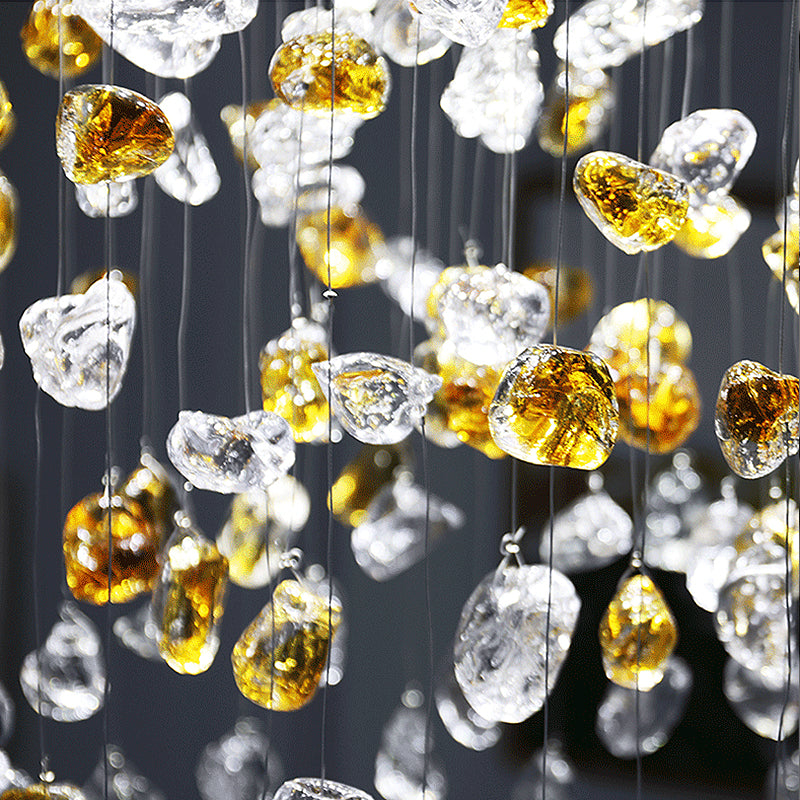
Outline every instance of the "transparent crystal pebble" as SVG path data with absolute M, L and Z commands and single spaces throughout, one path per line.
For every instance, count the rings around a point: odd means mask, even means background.
M 15 715 L 13 703 L 5 687 L 0 682 L 0 745 L 5 745 L 14 729 L 14 721 Z
M 93 623 L 71 602 L 63 602 L 59 610 L 60 620 L 56 622 L 39 651 L 33 651 L 25 657 L 20 674 L 20 682 L 24 695 L 34 710 L 57 721 L 70 722 L 88 719 L 102 707 L 105 688 L 105 674 L 101 653 L 100 637 Z
M 369 504 L 364 518 L 351 534 L 351 545 L 356 562 L 373 580 L 384 581 L 396 576 L 424 558 L 425 554 L 426 511 L 426 493 L 424 488 L 413 483 L 410 474 L 404 473 L 396 481 L 382 489 Z M 460 509 L 434 495 L 430 495 L 428 505 L 428 545 L 432 546 L 443 538 L 445 534 L 464 525 L 466 517 Z
M 493 34 L 502 16 L 507 0 L 413 0 L 417 10 L 450 39 L 469 48 L 475 48 L 485 43 Z
M 115 218 L 125 216 L 133 212 L 138 205 L 138 196 L 135 181 L 124 181 L 119 183 L 113 182 L 83 185 L 75 184 L 75 195 L 78 206 L 85 215 L 91 218 L 98 218 L 108 216 Z
M 764 787 L 764 796 L 771 797 L 775 800 L 796 800 L 800 787 L 800 751 L 796 750 L 791 755 L 787 756 L 771 767 L 767 774 Z
M 596 733 L 608 751 L 617 758 L 630 759 L 637 757 L 637 751 L 643 755 L 649 755 L 664 746 L 683 716 L 693 685 L 692 672 L 684 660 L 674 654 L 667 662 L 662 680 L 649 691 L 639 693 L 638 727 L 636 707 L 636 690 L 610 684 L 598 708 L 595 726 Z
M 152 618 L 149 601 L 132 614 L 119 616 L 114 622 L 113 631 L 119 642 L 129 650 L 146 659 L 160 663 L 162 659 L 158 646 L 158 628 Z
M 314 34 L 325 31 L 330 31 L 334 23 L 334 17 L 331 11 L 323 6 L 311 6 L 287 15 L 281 24 L 281 38 L 283 42 L 287 42 L 307 34 Z M 366 9 L 357 7 L 365 0 L 345 0 L 341 4 L 341 8 L 337 7 L 335 18 L 336 30 L 337 35 L 352 33 L 363 39 L 373 42 L 373 19 Z M 374 4 L 374 0 L 366 0 L 366 2 Z
M 436 390 L 442 386 L 442 380 L 402 360 L 374 353 L 362 352 L 337 356 L 325 362 L 315 363 L 312 367 L 322 389 L 328 397 L 332 412 L 345 430 L 360 441 L 372 444 L 392 444 L 404 439 L 420 421 Z
M 24 349 L 30 360 L 34 378 L 42 390 L 65 406 L 94 410 L 102 409 L 119 394 L 127 367 L 136 316 L 135 300 L 116 272 L 112 271 L 108 285 L 105 279 L 97 281 L 83 295 L 66 295 L 39 300 L 27 308 L 20 318 L 19 327 Z M 107 341 L 110 337 L 110 348 L 107 352 Z M 110 318 L 110 332 L 106 321 Z
M 195 771 L 196 784 L 203 800 L 218 800 L 223 797 L 229 800 L 269 800 L 284 778 L 284 767 L 274 745 L 270 745 L 264 726 L 260 720 L 250 717 L 240 717 L 233 728 L 218 739 L 209 743 L 200 754 Z
M 437 59 L 444 55 L 450 47 L 451 43 L 429 19 L 426 15 L 414 14 L 406 0 L 379 0 L 376 10 L 373 35 L 376 44 L 390 59 L 401 66 L 410 67 L 416 63 L 421 65 Z
M 0 750 L 0 793 L 4 793 L 11 789 L 22 789 L 28 787 L 32 784 L 32 780 L 28 774 L 21 770 L 15 768 L 12 764 L 8 756 L 4 751 Z
M 110 744 L 103 748 L 97 765 L 82 789 L 87 800 L 166 800 L 164 793 L 150 782 L 128 758 L 118 746 Z M 107 780 L 107 793 L 103 788 Z M 104 755 L 107 760 L 107 768 L 104 762 Z
M 558 740 L 551 738 L 548 743 L 546 767 L 543 748 L 534 752 L 511 791 L 511 800 L 536 800 L 543 796 L 543 783 L 545 786 L 547 800 L 581 800 L 580 788 L 576 780 L 575 768 L 563 752 Z
M 348 785 L 326 779 L 314 778 L 297 778 L 284 783 L 274 795 L 274 800 L 373 800 L 372 796 L 363 791 Z
M 434 697 L 439 716 L 443 724 L 453 739 L 467 748 L 477 751 L 488 749 L 498 742 L 501 736 L 501 728 L 497 723 L 485 719 L 469 705 L 455 677 L 452 661 L 448 660 L 438 672 L 434 693 Z
M 750 226 L 751 214 L 737 199 L 728 194 L 711 203 L 705 203 L 699 206 L 690 204 L 684 224 L 673 239 L 674 244 L 684 252 L 696 258 L 713 259 L 727 254 L 738 241 L 741 236 Z
M 454 669 L 456 678 L 470 706 L 489 721 L 520 722 L 536 712 L 555 683 L 568 651 L 581 603 L 571 582 L 561 572 L 553 571 L 549 637 L 549 680 L 545 689 L 545 634 L 547 607 L 548 569 L 540 565 L 501 566 L 482 580 L 464 606 L 455 636 L 454 651 Z
M 167 438 L 167 451 L 170 459 L 179 472 L 198 488 L 224 493 L 244 492 L 253 487 L 266 488 L 289 470 L 295 460 L 295 446 L 288 423 L 277 414 L 265 411 L 254 411 L 239 417 L 229 418 L 200 412 L 182 411 Z

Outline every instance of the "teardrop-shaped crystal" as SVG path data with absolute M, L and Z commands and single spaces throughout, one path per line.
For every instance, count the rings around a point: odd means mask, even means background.
M 684 252 L 695 258 L 712 259 L 726 255 L 738 241 L 741 236 L 750 226 L 751 214 L 737 199 L 728 194 L 711 203 L 706 203 L 699 206 L 690 205 L 685 222 L 673 239 L 674 244 Z
M 495 721 L 520 722 L 536 712 L 555 683 L 568 651 L 581 604 L 572 583 L 558 571 L 553 571 L 549 627 L 548 682 L 545 688 L 545 644 L 549 577 L 547 568 L 539 565 L 528 565 L 519 567 L 502 566 L 485 577 L 473 592 L 463 608 L 455 636 L 454 653 L 455 676 L 469 704 L 484 718 Z
M 501 728 L 497 723 L 485 719 L 469 705 L 460 686 L 456 680 L 452 663 L 449 659 L 438 672 L 434 696 L 440 719 L 452 738 L 463 746 L 476 751 L 481 751 L 493 746 L 501 738 Z
M 274 795 L 274 800 L 373 800 L 372 796 L 363 791 L 348 785 L 326 779 L 316 778 L 297 778 L 284 783 Z
M 105 686 L 105 672 L 101 655 L 100 637 L 93 623 L 71 602 L 63 602 L 59 610 L 60 620 L 54 625 L 40 649 L 25 656 L 20 674 L 20 682 L 24 695 L 34 710 L 57 721 L 70 722 L 88 719 L 103 706 Z
M 117 218 L 125 216 L 133 212 L 138 207 L 138 197 L 135 181 L 116 182 L 112 181 L 103 183 L 75 185 L 75 197 L 79 208 L 87 216 L 91 218 L 99 218 L 104 217 Z
M 376 9 L 374 38 L 377 45 L 390 59 L 401 66 L 412 67 L 415 62 L 420 65 L 428 63 L 441 57 L 450 48 L 451 42 L 430 20 L 426 15 L 414 13 L 406 0 L 381 0 Z
M 417 10 L 451 40 L 470 48 L 475 48 L 485 43 L 495 30 L 502 16 L 506 0 L 414 0 L 414 5 Z
M 129 650 L 150 661 L 162 662 L 162 657 L 158 647 L 159 633 L 158 627 L 152 617 L 151 606 L 149 601 L 137 610 L 128 615 L 119 616 L 114 622 L 113 631 L 119 642 Z
M 107 744 L 101 753 L 99 762 L 82 789 L 87 800 L 166 800 L 164 793 L 152 784 L 127 757 L 117 745 Z M 104 790 L 104 783 L 108 785 Z

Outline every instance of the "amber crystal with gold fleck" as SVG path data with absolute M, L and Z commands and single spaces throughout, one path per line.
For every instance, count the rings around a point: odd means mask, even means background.
M 575 167 L 573 185 L 576 196 L 587 215 L 609 241 L 628 254 L 657 249 L 671 240 L 683 225 L 689 206 L 689 191 L 687 185 L 674 175 L 661 171 L 617 153 L 602 151 L 596 151 L 583 156 Z
M 800 382 L 796 377 L 776 373 L 757 362 L 744 360 L 735 364 L 726 371 L 721 383 L 716 404 L 715 429 L 722 453 L 732 470 L 742 478 L 755 478 L 768 474 L 781 464 L 787 456 L 798 453 L 798 401 Z
M 298 220 L 297 233 L 297 243 L 306 265 L 324 285 L 328 284 L 328 264 L 330 261 L 330 282 L 332 288 L 344 288 L 372 283 L 377 280 L 375 266 L 384 246 L 383 236 L 379 228 L 365 217 L 361 209 L 357 207 L 346 209 L 335 207 L 330 211 L 330 258 L 328 258 L 327 237 L 328 217 L 327 210 L 305 215 Z
M 149 452 L 143 452 L 138 465 L 119 488 L 118 493 L 135 501 L 141 506 L 147 519 L 157 533 L 160 545 L 165 543 L 174 526 L 174 517 L 180 508 L 175 488 L 165 468 Z
M 82 294 L 86 292 L 90 286 L 106 276 L 106 270 L 101 268 L 95 270 L 84 272 L 78 275 L 71 281 L 69 291 L 72 294 Z M 139 281 L 138 276 L 133 273 L 121 270 L 115 269 L 112 272 L 112 276 L 116 273 L 134 297 L 138 297 Z
M 560 327 L 569 323 L 588 311 L 593 301 L 594 289 L 592 278 L 586 270 L 578 268 L 562 266 L 560 270 L 558 297 L 558 322 Z M 556 268 L 548 264 L 535 264 L 524 270 L 523 275 L 544 285 L 550 295 L 551 317 L 551 326 L 553 321 L 555 305 Z
M 602 360 L 593 354 L 551 345 L 537 345 L 522 352 L 503 374 L 489 413 L 490 428 L 495 442 L 502 450 L 519 459 L 538 464 L 594 470 L 604 463 L 613 448 L 617 435 L 619 412 L 613 384 L 608 368 Z
M 174 135 L 171 125 L 157 104 L 142 95 L 122 87 L 107 85 L 87 85 L 77 87 L 64 95 L 56 119 L 56 148 L 66 176 L 76 184 L 93 184 L 108 181 L 126 180 L 149 174 L 166 161 L 174 148 Z
M 620 686 L 648 691 L 662 680 L 667 660 L 677 643 L 677 625 L 661 592 L 649 577 L 641 574 L 634 574 L 623 582 L 608 607 L 600 623 L 599 634 L 604 669 L 609 680 Z
M 86 800 L 84 793 L 77 787 L 71 784 L 61 783 L 40 782 L 23 787 L 12 787 L 2 793 L 3 800 Z
M 330 114 L 332 98 L 334 111 L 354 113 L 365 119 L 374 118 L 386 108 L 390 89 L 390 73 L 386 61 L 363 39 L 348 31 L 336 31 L 335 37 L 330 30 L 299 36 L 286 42 L 278 48 L 269 66 L 269 73 L 276 95 L 293 108 L 316 114 Z M 332 72 L 335 83 L 333 97 L 331 88 Z M 335 65 L 331 68 L 333 53 Z
M 44 74 L 57 79 L 61 68 L 65 77 L 73 78 L 82 74 L 96 62 L 102 53 L 102 40 L 82 18 L 73 12 L 71 2 L 60 0 L 37 0 L 33 4 L 27 21 L 20 33 L 23 50 L 31 65 Z M 58 54 L 60 38 L 62 55 Z
M 99 605 L 108 602 L 109 537 L 108 526 L 108 493 L 93 493 L 82 500 L 67 513 L 63 534 L 63 547 L 67 584 L 76 599 Z M 111 495 L 111 599 L 113 603 L 127 602 L 150 590 L 158 571 L 159 538 L 141 506 L 136 502 L 117 493 Z
M 0 171 L 0 271 L 6 267 L 13 257 L 17 247 L 17 209 L 18 205 L 17 194 L 11 182 Z
M 779 230 L 764 241 L 762 248 L 763 257 L 776 279 L 782 282 L 784 267 L 784 241 L 786 245 L 786 284 L 785 289 L 787 297 L 795 312 L 800 313 L 800 229 L 794 224 L 784 234 L 784 230 Z
M 277 585 L 272 599 L 242 634 L 233 649 L 232 658 L 234 678 L 238 688 L 248 699 L 265 708 L 277 711 L 290 711 L 299 709 L 310 701 L 316 691 L 327 660 L 330 642 L 341 620 L 341 606 L 335 596 L 329 607 L 327 596 L 317 592 L 312 585 L 293 580 L 286 580 Z
M 649 404 L 647 393 L 647 366 L 633 362 L 621 368 L 615 387 L 620 413 L 619 438 L 631 446 L 659 454 L 668 453 L 683 445 L 699 424 L 701 404 L 699 391 L 691 369 L 681 364 L 662 364 L 651 369 L 649 384 Z
M 5 86 L 0 80 L 0 149 L 4 146 L 10 138 L 15 128 L 15 116 L 13 112 L 13 108 Z
M 684 252 L 696 258 L 712 259 L 720 257 L 728 253 L 751 224 L 750 212 L 732 196 L 726 195 L 718 202 L 697 207 L 690 205 L 685 222 L 673 240 L 674 244 Z
M 513 28 L 521 30 L 530 30 L 544 26 L 554 11 L 554 0 L 508 0 L 499 23 L 498 28 Z
M 239 162 L 243 161 L 244 153 L 244 135 L 246 130 L 248 137 L 252 134 L 257 118 L 268 108 L 281 105 L 281 101 L 274 99 L 255 101 L 247 105 L 247 113 L 243 115 L 241 105 L 230 104 L 223 107 L 220 111 L 220 118 L 228 131 L 234 155 Z M 252 144 L 248 143 L 248 164 L 253 170 L 258 169 L 260 165 L 253 155 L 253 149 Z

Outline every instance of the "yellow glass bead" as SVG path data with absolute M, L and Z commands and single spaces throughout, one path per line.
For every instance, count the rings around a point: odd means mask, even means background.
M 800 392 L 800 381 L 794 376 L 775 373 L 757 362 L 741 361 L 730 367 L 723 376 L 718 395 L 715 413 L 715 430 L 723 454 L 728 464 L 735 473 L 745 478 L 754 478 L 771 473 L 788 456 L 798 452 L 798 399 Z
M 608 368 L 602 360 L 593 354 L 550 345 L 538 345 L 527 349 L 505 370 L 490 409 L 489 418 L 492 436 L 500 448 L 516 458 L 532 463 L 592 470 L 605 462 L 616 441 L 619 413 L 612 380 Z
M 282 44 L 274 55 L 269 67 L 269 73 L 276 95 L 293 108 L 315 114 L 329 114 L 332 100 L 335 112 L 352 112 L 365 119 L 373 118 L 385 110 L 390 90 L 390 73 L 386 61 L 363 39 L 348 31 L 336 32 L 334 44 L 332 31 L 328 30 L 296 37 Z M 331 92 L 332 55 L 335 62 L 334 69 L 335 90 Z
M 723 197 L 719 202 L 698 207 L 690 206 L 684 224 L 673 239 L 674 244 L 690 256 L 697 258 L 712 259 L 720 257 L 728 253 L 751 224 L 750 212 L 734 198 L 728 195 Z
M 701 407 L 700 394 L 692 372 L 683 364 L 664 364 L 651 368 L 648 405 L 646 367 L 637 362 L 622 367 L 615 384 L 620 413 L 619 438 L 630 446 L 660 454 L 668 453 L 683 445 L 699 424 Z
M 677 642 L 677 626 L 663 595 L 650 578 L 636 573 L 623 582 L 609 605 L 600 623 L 599 634 L 604 669 L 607 677 L 616 684 L 628 688 L 637 688 L 647 692 L 662 680 L 667 661 Z
M 765 261 L 778 281 L 782 281 L 784 265 L 784 240 L 786 244 L 786 295 L 795 312 L 800 313 L 800 230 L 796 225 L 790 227 L 784 235 L 784 230 L 779 230 L 764 241 L 762 248 L 762 253 Z
M 573 183 L 575 194 L 587 215 L 609 241 L 628 254 L 657 249 L 673 239 L 683 224 L 689 207 L 689 193 L 687 185 L 675 176 L 616 153 L 604 151 L 597 151 L 583 156 L 576 165 Z
M 297 243 L 306 265 L 323 284 L 327 285 L 329 260 L 331 288 L 337 289 L 367 284 L 377 280 L 376 265 L 384 246 L 384 240 L 380 229 L 366 218 L 359 207 L 348 209 L 332 208 L 330 215 L 330 258 L 328 258 L 327 243 L 328 213 L 324 211 L 304 215 L 298 220 L 297 233 Z
M 152 617 L 157 629 L 157 642 L 159 651 L 166 662 L 172 669 L 181 674 L 198 674 L 208 669 L 213 661 L 219 646 L 217 628 L 223 615 L 228 573 L 228 562 L 215 545 L 191 527 L 185 517 L 179 517 L 175 529 L 164 550 L 162 568 L 151 599 Z
M 0 149 L 4 146 L 10 138 L 15 128 L 16 123 L 12 105 L 5 86 L 0 80 Z
M 4 800 L 86 800 L 84 793 L 77 787 L 71 784 L 61 783 L 40 782 L 23 787 L 15 787 L 7 789 L 0 797 Z
M 327 343 L 327 333 L 321 324 L 302 318 L 296 318 L 291 327 L 279 337 L 267 343 L 261 352 L 259 361 L 263 404 L 264 410 L 279 414 L 290 424 L 296 442 L 312 443 L 326 441 L 328 436 L 329 418 L 328 402 L 310 366 L 328 359 Z
M 30 63 L 39 71 L 51 77 L 58 78 L 60 66 L 65 77 L 77 77 L 89 69 L 99 58 L 102 53 L 102 40 L 82 18 L 72 12 L 72 3 L 56 0 L 35 0 L 28 19 L 20 33 L 23 50 Z M 61 58 L 59 54 L 59 39 L 61 43 Z
M 332 500 L 333 513 L 342 524 L 356 528 L 364 519 L 367 507 L 379 490 L 392 481 L 399 469 L 410 465 L 411 456 L 407 446 L 401 442 L 396 444 L 384 445 L 364 445 L 354 460 L 347 464 L 334 482 L 328 500 L 329 508 Z
M 116 86 L 100 85 L 87 85 L 75 88 L 64 95 L 56 119 L 56 148 L 66 175 L 73 182 L 79 184 L 93 184 L 106 181 L 130 179 L 149 174 L 166 161 L 174 148 L 174 135 L 171 125 L 157 104 L 136 92 Z
M 90 286 L 106 276 L 106 270 L 101 268 L 95 270 L 83 272 L 78 275 L 71 281 L 69 291 L 73 294 L 82 294 L 86 292 Z M 133 273 L 116 269 L 112 269 L 112 276 L 118 275 L 119 277 L 134 297 L 138 297 L 139 281 L 138 276 Z
M 139 466 L 130 474 L 119 488 L 118 493 L 138 503 L 141 507 L 146 518 L 157 534 L 160 546 L 165 543 L 174 526 L 174 517 L 180 508 L 176 490 L 165 468 L 151 455 L 145 452 L 141 456 Z
M 594 288 L 592 278 L 587 271 L 582 269 L 562 266 L 560 270 L 558 300 L 558 313 L 559 327 L 568 324 L 587 312 L 593 302 Z M 525 276 L 542 284 L 548 291 L 550 297 L 551 313 L 551 327 L 555 305 L 556 268 L 548 264 L 535 264 L 522 271 Z
M 18 203 L 16 191 L 10 181 L 0 171 L 0 272 L 6 267 L 15 254 L 17 243 L 17 211 Z
M 220 112 L 220 118 L 228 131 L 235 158 L 240 162 L 243 160 L 244 146 L 244 134 L 246 130 L 249 138 L 252 133 L 257 119 L 267 109 L 281 104 L 280 100 L 274 99 L 268 100 L 255 101 L 247 105 L 247 111 L 243 121 L 242 106 L 233 104 L 223 107 Z M 248 144 L 248 163 L 251 169 L 258 169 L 260 165 L 253 155 L 253 147 Z
M 108 530 L 108 496 L 106 492 L 92 494 L 83 499 L 68 512 L 63 531 L 63 547 L 67 584 L 76 599 L 100 605 L 108 602 L 109 535 Z M 159 537 L 139 504 L 119 494 L 112 494 L 111 501 L 111 598 L 113 603 L 127 602 L 150 590 L 158 571 Z
M 309 702 L 316 691 L 326 663 L 330 643 L 341 620 L 341 605 L 334 595 L 332 604 L 328 606 L 328 597 L 317 593 L 311 585 L 294 580 L 286 580 L 277 585 L 272 599 L 242 634 L 233 649 L 232 662 L 235 681 L 242 694 L 255 703 L 270 710 L 285 711 L 297 710 Z
M 521 30 L 529 30 L 542 27 L 546 24 L 554 9 L 554 0 L 508 0 L 498 25 L 499 28 L 513 28 Z

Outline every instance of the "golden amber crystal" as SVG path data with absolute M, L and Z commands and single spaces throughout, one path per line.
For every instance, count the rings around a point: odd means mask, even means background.
M 153 619 L 158 630 L 157 637 L 159 652 L 170 667 L 180 674 L 198 674 L 208 669 L 213 661 L 219 646 L 217 628 L 223 615 L 228 573 L 228 562 L 213 543 L 191 528 L 186 520 L 178 518 L 176 527 L 165 548 L 162 567 L 151 601 Z
M 344 209 L 336 207 L 330 211 L 330 258 L 328 258 L 327 239 L 328 215 L 325 211 L 304 215 L 298 220 L 297 233 L 297 243 L 306 265 L 324 285 L 328 284 L 328 263 L 330 263 L 330 280 L 332 288 L 344 288 L 371 283 L 377 280 L 375 266 L 384 245 L 383 235 L 378 227 L 367 219 L 359 207 Z
M 171 125 L 157 104 L 142 95 L 122 87 L 105 85 L 86 85 L 77 87 L 64 95 L 56 119 L 56 148 L 66 175 L 75 184 L 89 184 L 134 178 L 149 174 L 166 161 L 173 151 L 174 135 Z
M 341 618 L 341 606 L 335 597 L 329 607 L 327 597 L 317 593 L 310 585 L 294 580 L 285 580 L 276 587 L 272 599 L 242 634 L 232 652 L 233 673 L 238 688 L 248 699 L 265 708 L 278 711 L 297 710 L 309 702 L 315 693 L 327 661 L 329 646 Z
M 558 298 L 558 315 L 559 327 L 569 323 L 588 311 L 593 301 L 594 289 L 592 278 L 587 271 L 582 269 L 562 266 L 560 270 Z M 556 268 L 548 264 L 535 264 L 522 271 L 525 276 L 545 286 L 549 293 L 551 309 L 551 326 L 553 320 L 555 305 Z
M 530 30 L 544 26 L 554 11 L 554 0 L 508 0 L 498 25 L 499 28 L 513 28 L 523 30 Z
M 144 452 L 141 456 L 139 465 L 127 478 L 119 488 L 118 492 L 136 502 L 141 506 L 148 521 L 153 527 L 161 544 L 165 543 L 174 526 L 174 517 L 180 508 L 176 490 L 165 468 L 149 453 Z
M 689 193 L 687 185 L 677 177 L 616 153 L 597 150 L 582 157 L 575 168 L 573 185 L 576 196 L 587 215 L 609 241 L 628 254 L 657 249 L 671 240 L 683 225 L 689 206 Z
M 690 205 L 685 222 L 673 240 L 674 244 L 687 254 L 696 258 L 713 259 L 727 254 L 750 225 L 751 215 L 736 199 L 730 196 L 726 196 L 716 203 L 702 206 L 698 208 Z
M 106 492 L 91 494 L 74 506 L 67 514 L 63 532 L 63 549 L 68 587 L 76 599 L 100 605 L 108 602 L 109 538 L 108 524 L 109 520 L 108 496 Z M 158 571 L 159 538 L 141 506 L 134 501 L 115 493 L 111 497 L 111 599 L 113 603 L 127 602 L 150 590 Z
M 663 595 L 650 578 L 641 574 L 635 574 L 624 581 L 609 605 L 600 623 L 599 634 L 604 669 L 608 679 L 620 686 L 648 691 L 662 680 L 667 660 L 677 643 L 677 626 Z
M 527 349 L 505 370 L 490 409 L 489 420 L 493 439 L 502 450 L 519 459 L 537 464 L 587 469 L 594 469 L 604 463 L 613 448 L 617 435 L 619 412 L 612 379 L 604 362 L 593 354 L 550 345 L 538 345 Z
M 15 128 L 15 117 L 12 106 L 5 85 L 0 80 L 0 149 L 4 146 L 10 138 Z
M 619 438 L 631 446 L 654 453 L 668 453 L 683 445 L 699 424 L 701 404 L 699 391 L 692 372 L 682 364 L 664 364 L 652 367 L 649 382 L 649 403 L 647 372 L 646 366 L 636 362 L 622 368 L 615 386 L 620 413 Z
M 23 787 L 12 787 L 2 793 L 3 800 L 86 800 L 84 793 L 77 787 L 71 784 L 61 783 L 40 782 Z
M 329 409 L 327 400 L 310 365 L 328 360 L 326 331 L 320 324 L 298 317 L 292 322 L 292 327 L 278 338 L 267 343 L 261 352 L 259 362 L 264 410 L 276 413 L 283 417 L 290 425 L 296 442 L 313 443 L 327 440 L 329 423 Z
M 99 58 L 102 53 L 102 40 L 82 18 L 73 12 L 71 3 L 57 0 L 35 0 L 27 21 L 20 33 L 23 50 L 30 63 L 39 71 L 51 77 L 58 78 L 60 67 L 65 77 L 77 77 L 90 68 Z M 59 39 L 61 43 L 61 57 L 59 53 Z
M 255 101 L 248 104 L 246 114 L 242 115 L 242 105 L 229 104 L 220 110 L 220 118 L 228 131 L 234 155 L 239 162 L 243 161 L 244 153 L 244 135 L 246 130 L 249 138 L 252 133 L 257 119 L 267 109 L 281 104 L 280 100 L 274 99 Z M 248 147 L 248 164 L 252 170 L 258 169 L 260 165 L 253 155 L 253 147 L 249 142 Z
M 800 229 L 795 225 L 785 230 L 779 230 L 763 242 L 762 251 L 763 258 L 777 280 L 782 281 L 784 268 L 784 241 L 786 254 L 786 284 L 785 289 L 787 297 L 795 312 L 800 313 Z
M 331 100 L 335 112 L 352 112 L 365 119 L 373 118 L 385 109 L 389 95 L 391 79 L 387 63 L 365 40 L 348 31 L 337 31 L 334 38 L 331 30 L 296 37 L 282 44 L 275 53 L 269 67 L 269 73 L 276 95 L 293 108 L 314 114 L 328 114 L 331 110 Z M 332 72 L 335 85 L 331 88 Z
M 17 209 L 18 203 L 16 191 L 10 181 L 0 171 L 0 271 L 6 267 L 13 257 L 17 247 Z
M 729 368 L 723 377 L 718 394 L 715 415 L 715 430 L 723 454 L 732 471 L 744 478 L 756 478 L 770 473 L 788 456 L 798 452 L 798 401 L 800 382 L 797 377 L 775 373 L 757 362 L 741 361 Z
M 106 276 L 106 270 L 102 268 L 84 272 L 78 275 L 71 281 L 69 291 L 72 294 L 82 294 L 86 292 L 90 286 Z M 112 276 L 118 276 L 134 297 L 138 297 L 139 281 L 138 276 L 133 273 L 116 269 L 112 269 Z

